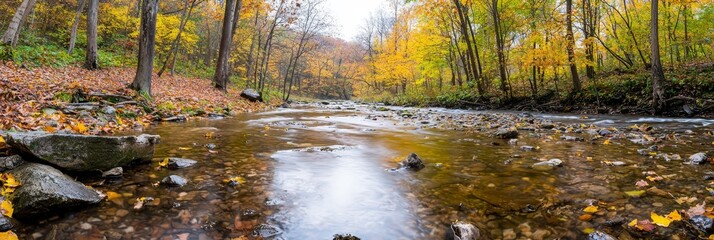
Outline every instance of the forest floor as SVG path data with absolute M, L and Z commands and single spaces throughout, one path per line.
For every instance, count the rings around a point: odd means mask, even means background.
M 180 121 L 190 117 L 209 117 L 218 118 L 242 112 L 251 112 L 263 109 L 268 106 L 261 103 L 252 103 L 240 97 L 240 90 L 236 87 L 230 88 L 226 94 L 212 87 L 211 80 L 178 76 L 153 77 L 151 97 L 141 96 L 127 87 L 133 79 L 135 68 L 109 68 L 92 71 L 73 66 L 60 68 L 45 67 L 27 68 L 20 67 L 10 62 L 0 62 L 0 130 L 43 130 L 49 132 L 57 131 L 88 134 L 107 134 L 134 129 L 140 129 L 156 121 Z

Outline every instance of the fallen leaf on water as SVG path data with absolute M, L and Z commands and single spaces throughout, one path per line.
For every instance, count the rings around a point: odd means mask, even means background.
M 109 191 L 105 193 L 106 195 L 108 200 L 110 200 L 120 198 L 122 197 L 122 195 L 118 193 Z
M 696 197 L 680 197 L 676 199 L 675 198 L 675 202 L 679 203 L 677 204 L 692 203 L 698 200 Z
M 583 211 L 589 213 L 594 213 L 598 211 L 598 207 L 596 206 L 590 206 L 586 207 Z
M 0 210 L 2 214 L 8 217 L 12 217 L 12 215 L 14 211 L 12 204 L 9 200 L 3 200 L 0 204 Z M 2 239 L 1 237 L 0 239 Z
M 0 239 L 7 240 L 18 240 L 18 237 L 14 232 L 10 231 L 6 231 L 8 232 L 0 232 Z
M 182 150 L 191 150 L 191 148 L 189 147 L 180 147 L 177 149 Z
M 635 190 L 631 191 L 626 191 L 625 194 L 631 197 L 639 197 L 643 195 L 646 191 L 644 190 Z
M 638 229 L 642 231 L 650 232 L 650 231 L 654 230 L 655 226 L 648 220 L 643 220 L 639 221 L 638 219 L 634 219 L 627 225 L 629 226 Z
M 680 221 L 682 220 L 682 216 L 677 212 L 679 211 L 673 210 L 671 213 L 666 216 L 669 219 L 673 221 Z
M 204 138 L 210 139 L 214 138 L 214 132 L 209 132 L 204 135 L 206 137 Z
M 579 219 L 581 221 L 589 221 L 591 220 L 593 216 L 590 214 L 584 214 L 580 216 Z
M 611 143 L 612 142 L 608 139 L 604 141 L 603 144 L 606 145 L 610 145 Z
M 695 216 L 702 215 L 706 212 L 705 207 L 706 203 L 704 202 L 700 203 L 702 204 L 698 204 L 689 208 L 686 212 L 685 210 L 685 216 L 686 214 L 688 218 L 691 218 Z
M 0 137 L 0 144 L 2 144 L 6 143 L 5 139 L 1 136 Z
M 663 180 L 663 177 L 659 176 L 647 176 L 646 178 L 651 181 L 654 182 Z
M 654 224 L 659 225 L 657 226 L 668 227 L 671 223 L 673 221 L 665 217 L 659 215 L 654 212 L 651 212 L 651 218 Z
M 582 230 L 584 231 L 583 232 L 586 234 L 590 234 L 596 231 L 595 230 L 594 228 L 586 228 Z
M 649 186 L 648 182 L 644 180 L 641 180 L 637 181 L 635 185 L 639 188 L 641 188 Z
M 159 167 L 166 167 L 168 166 L 169 158 L 164 158 L 163 160 L 158 163 Z

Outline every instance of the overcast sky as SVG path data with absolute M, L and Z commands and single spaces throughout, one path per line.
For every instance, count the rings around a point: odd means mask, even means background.
M 386 7 L 386 0 L 326 0 L 326 8 L 334 20 L 335 30 L 338 37 L 347 40 L 352 40 L 359 33 L 361 26 L 363 26 L 370 14 L 370 13 L 375 11 L 381 7 Z

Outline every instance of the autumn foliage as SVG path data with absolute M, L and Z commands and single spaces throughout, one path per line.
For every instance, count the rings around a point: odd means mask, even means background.
M 133 78 L 134 70 L 130 68 L 114 68 L 91 71 L 76 67 L 70 67 L 59 69 L 46 67 L 29 69 L 21 68 L 12 63 L 3 63 L 0 68 L 0 130 L 20 129 L 25 130 L 44 130 L 50 132 L 65 130 L 70 132 L 92 134 L 105 134 L 142 127 L 162 118 L 181 114 L 199 116 L 211 113 L 222 114 L 233 112 L 256 111 L 265 105 L 251 103 L 240 98 L 238 89 L 230 89 L 225 95 L 211 87 L 210 80 L 175 76 L 155 78 L 153 99 L 145 99 L 126 87 Z M 116 118 L 103 116 L 100 110 L 92 111 L 84 111 L 70 108 L 73 102 L 95 102 L 102 106 L 112 106 L 116 108 Z M 126 101 L 114 103 L 91 95 L 110 95 L 127 96 Z

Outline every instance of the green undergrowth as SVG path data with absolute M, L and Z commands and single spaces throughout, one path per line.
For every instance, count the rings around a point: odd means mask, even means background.
M 359 100 L 370 102 L 380 102 L 392 105 L 425 107 L 432 106 L 455 108 L 480 107 L 497 108 L 510 108 L 525 101 L 535 104 L 546 104 L 568 106 L 576 106 L 580 108 L 599 107 L 618 107 L 622 106 L 635 107 L 645 107 L 650 103 L 652 94 L 651 73 L 645 70 L 628 72 L 612 72 L 600 74 L 594 80 L 585 80 L 582 92 L 573 98 L 570 94 L 562 89 L 571 89 L 569 85 L 562 84 L 558 92 L 552 88 L 541 90 L 538 96 L 534 97 L 528 92 L 506 98 L 494 94 L 482 97 L 477 94 L 475 88 L 461 88 L 447 89 L 440 91 L 428 91 L 411 89 L 397 95 L 388 92 L 361 98 Z M 679 70 L 666 72 L 666 82 L 664 87 L 666 99 L 679 98 L 689 101 L 694 100 L 697 106 L 701 108 L 705 100 L 714 98 L 714 67 L 711 63 L 704 65 L 683 67 Z

